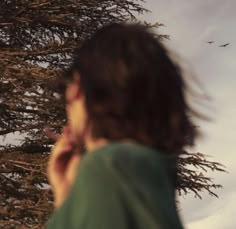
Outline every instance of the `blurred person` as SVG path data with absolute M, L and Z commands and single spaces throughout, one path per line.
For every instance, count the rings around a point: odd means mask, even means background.
M 55 210 L 48 222 L 47 229 L 151 229 L 178 229 L 183 227 L 177 208 L 175 194 L 177 178 L 176 163 L 181 150 L 188 145 L 192 145 L 197 134 L 189 114 L 191 110 L 186 101 L 185 94 L 186 86 L 180 68 L 170 57 L 167 51 L 156 35 L 145 26 L 136 24 L 120 24 L 108 25 L 100 29 L 75 52 L 74 60 L 66 75 L 68 81 L 65 96 L 68 122 L 52 151 L 48 166 L 48 177 L 54 194 Z M 85 153 L 80 149 L 86 148 Z

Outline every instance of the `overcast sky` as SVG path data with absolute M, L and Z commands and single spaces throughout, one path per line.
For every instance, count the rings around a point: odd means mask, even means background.
M 171 40 L 164 42 L 168 47 L 181 56 L 181 61 L 190 66 L 190 68 L 201 81 L 211 98 L 209 105 L 209 109 L 203 109 L 214 119 L 210 122 L 199 122 L 200 127 L 205 135 L 203 139 L 199 140 L 194 151 L 198 151 L 212 156 L 211 160 L 220 162 L 227 166 L 229 174 L 221 173 L 213 173 L 212 175 L 216 183 L 221 183 L 225 188 L 217 192 L 219 199 L 211 197 L 207 194 L 203 194 L 203 200 L 197 199 L 190 195 L 180 199 L 181 201 L 182 216 L 187 229 L 197 229 L 202 228 L 213 229 L 236 229 L 236 223 L 235 219 L 236 211 L 236 184 L 235 180 L 236 174 L 235 138 L 236 134 L 236 59 L 236 13 L 235 15 L 236 4 L 236 0 L 146 0 L 146 7 L 152 10 L 152 14 L 145 16 L 145 19 L 152 22 L 157 21 L 167 25 L 159 31 L 171 35 Z M 218 46 L 229 42 L 231 44 L 223 49 Z M 213 45 L 206 43 L 208 41 L 214 41 Z

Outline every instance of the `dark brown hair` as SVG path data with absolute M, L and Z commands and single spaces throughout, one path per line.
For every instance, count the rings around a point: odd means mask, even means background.
M 135 24 L 111 24 L 99 30 L 78 49 L 75 53 L 74 61 L 69 70 L 67 75 L 72 79 L 75 72 L 80 73 L 80 86 L 85 94 L 86 102 L 86 107 L 91 124 L 93 137 L 98 138 L 103 137 L 114 141 L 124 139 L 131 139 L 140 143 L 165 150 L 170 153 L 175 153 L 180 151 L 184 146 L 193 144 L 196 136 L 196 131 L 189 116 L 190 109 L 185 98 L 185 84 L 179 66 L 173 62 L 168 55 L 167 51 L 156 36 L 144 26 Z

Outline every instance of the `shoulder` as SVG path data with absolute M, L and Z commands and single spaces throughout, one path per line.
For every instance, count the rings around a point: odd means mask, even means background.
M 128 174 L 137 173 L 137 171 L 155 172 L 165 169 L 168 162 L 167 161 L 164 153 L 160 151 L 147 146 L 135 143 L 128 143 L 112 142 L 106 146 L 84 156 L 80 169 L 81 173 L 91 173 L 102 174 L 108 176 L 108 172 L 110 175 L 114 175 L 114 173 L 124 173 Z
M 127 162 L 130 160 L 135 160 L 133 161 L 142 160 L 153 160 L 151 159 L 159 160 L 163 160 L 165 156 L 164 157 L 164 153 L 160 151 L 144 145 L 136 143 L 118 142 L 112 142 L 107 145 L 91 153 L 87 153 L 84 157 L 83 159 L 83 163 L 88 164 L 94 163 L 96 162 L 103 161 L 103 163 L 112 163 L 119 160 L 126 160 Z

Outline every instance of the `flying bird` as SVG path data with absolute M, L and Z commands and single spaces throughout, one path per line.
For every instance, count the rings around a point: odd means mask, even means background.
M 225 43 L 227 44 L 220 45 L 219 47 L 225 47 L 229 45 L 229 43 Z
M 214 41 L 209 41 L 206 43 L 210 44 L 214 43 Z

